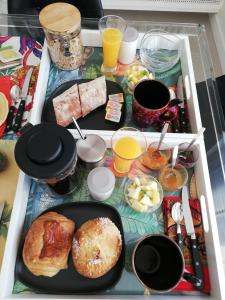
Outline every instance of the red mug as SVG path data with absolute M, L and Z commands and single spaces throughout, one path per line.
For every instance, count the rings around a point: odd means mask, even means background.
M 156 80 L 145 79 L 147 80 L 143 80 L 136 85 L 133 92 L 133 117 L 138 126 L 142 127 L 142 128 L 146 127 L 153 126 L 158 123 L 162 123 L 166 121 L 170 121 L 177 117 L 177 109 L 178 99 L 171 100 L 170 93 L 169 89 L 161 82 Z

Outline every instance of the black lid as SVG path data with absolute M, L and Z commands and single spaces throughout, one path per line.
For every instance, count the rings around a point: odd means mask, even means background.
M 74 160 L 76 159 L 76 143 L 71 133 L 63 127 L 55 124 L 38 124 L 30 127 L 21 135 L 16 144 L 15 151 L 15 158 L 18 165 L 25 174 L 38 179 L 48 179 L 62 176 L 62 174 L 67 172 L 74 164 Z

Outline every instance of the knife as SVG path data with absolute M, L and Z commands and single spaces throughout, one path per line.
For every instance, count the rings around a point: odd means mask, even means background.
M 33 71 L 33 67 L 31 67 L 28 71 L 25 78 L 22 89 L 21 95 L 21 99 L 17 112 L 15 119 L 15 121 L 13 127 L 13 131 L 16 132 L 17 132 L 21 125 L 26 101 L 28 95 L 29 85 L 30 84 L 31 76 Z
M 190 244 L 192 256 L 193 266 L 195 273 L 195 275 L 198 279 L 195 286 L 199 289 L 203 289 L 204 285 L 203 280 L 203 275 L 201 263 L 200 258 L 198 251 L 196 237 L 193 222 L 189 203 L 189 199 L 188 190 L 187 186 L 184 186 L 182 190 L 182 202 L 183 212 L 187 234 L 189 236 L 190 240 Z
M 179 125 L 177 119 L 178 118 L 176 118 L 171 121 L 172 128 L 172 132 L 177 133 L 179 133 Z M 176 96 L 174 90 L 171 88 L 169 88 L 170 96 L 170 100 L 176 98 Z
M 0 223 L 1 221 L 1 220 L 4 208 L 5 204 L 5 203 L 4 201 L 1 205 L 0 203 Z
M 185 99 L 183 89 L 183 81 L 182 76 L 183 75 L 179 76 L 177 84 L 177 99 L 178 97 L 181 101 L 182 102 L 178 105 L 179 109 L 179 116 L 180 128 L 180 132 L 184 133 L 187 132 L 188 132 L 187 120 L 186 119 L 185 112 L 184 101 Z

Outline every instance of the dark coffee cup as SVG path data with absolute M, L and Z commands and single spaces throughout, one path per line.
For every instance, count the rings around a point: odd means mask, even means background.
M 140 82 L 135 86 L 133 94 L 133 117 L 138 126 L 143 127 L 147 127 L 151 126 L 156 123 L 165 121 L 169 121 L 177 117 L 177 108 L 176 106 L 177 102 L 170 99 L 170 93 L 168 88 L 160 81 L 147 79 Z
M 164 235 L 158 234 L 160 235 L 150 235 L 146 236 L 139 241 L 136 245 L 133 252 L 132 258 L 132 262 L 133 270 L 138 279 L 145 287 L 151 291 L 160 292 L 167 292 L 175 288 L 180 281 L 183 275 L 185 265 L 183 255 L 180 249 L 175 242 Z

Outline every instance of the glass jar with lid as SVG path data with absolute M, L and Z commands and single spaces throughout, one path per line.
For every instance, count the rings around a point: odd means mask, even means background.
M 39 16 L 40 23 L 44 30 L 51 58 L 53 62 L 59 69 L 66 70 L 72 70 L 77 68 L 81 65 L 83 57 L 83 47 L 81 39 L 81 18 L 79 10 L 74 6 L 67 3 L 54 3 L 47 6 L 42 9 Z

